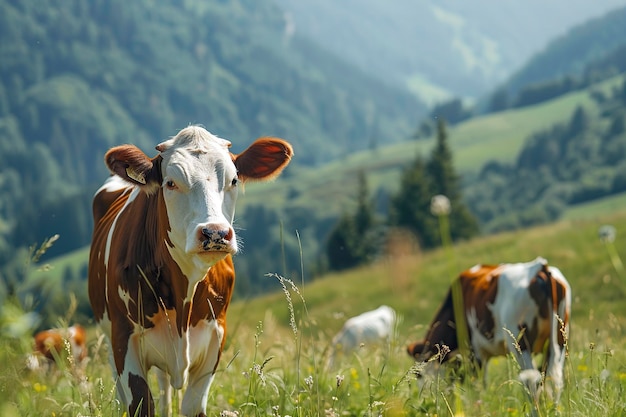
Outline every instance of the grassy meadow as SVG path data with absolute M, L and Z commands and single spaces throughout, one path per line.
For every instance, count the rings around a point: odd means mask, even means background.
M 621 416 L 626 414 L 626 273 L 610 260 L 609 249 L 598 237 L 598 227 L 609 223 L 617 228 L 617 237 L 612 248 L 623 255 L 626 248 L 626 213 L 607 214 L 598 209 L 598 214 L 564 220 L 556 224 L 486 237 L 458 244 L 450 251 L 440 250 L 424 253 L 400 239 L 388 248 L 387 255 L 368 267 L 330 275 L 311 282 L 293 282 L 270 271 L 259 271 L 275 282 L 277 292 L 260 298 L 233 300 L 228 316 L 228 341 L 210 393 L 208 415 L 239 416 L 595 416 Z M 546 393 L 542 393 L 536 408 L 529 402 L 517 377 L 518 366 L 509 356 L 490 361 L 485 385 L 480 376 L 454 382 L 443 371 L 417 379 L 418 368 L 404 351 L 407 343 L 421 338 L 455 273 L 478 262 L 490 263 L 527 261 L 541 255 L 560 268 L 569 280 L 573 290 L 572 322 L 565 373 L 566 385 L 559 404 L 554 404 Z M 91 327 L 90 332 L 90 357 L 83 368 L 70 363 L 45 372 L 27 370 L 24 363 L 31 348 L 29 335 L 9 337 L 6 333 L 0 341 L 0 416 L 120 416 L 107 356 L 105 343 L 98 329 Z M 329 341 L 347 318 L 382 304 L 393 306 L 399 315 L 396 333 L 389 346 L 364 345 L 351 354 L 340 356 L 333 366 L 326 366 L 330 350 Z M 71 307 L 59 313 L 59 324 L 72 323 Z M 3 314 L 13 310 L 4 305 Z

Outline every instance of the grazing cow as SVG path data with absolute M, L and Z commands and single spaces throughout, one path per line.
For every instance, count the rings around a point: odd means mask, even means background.
M 238 187 L 247 180 L 264 180 L 276 177 L 290 161 L 293 149 L 286 141 L 274 138 L 260 138 L 238 156 L 229 152 L 230 142 L 215 136 L 197 125 L 182 130 L 174 137 L 156 146 L 159 154 L 151 159 L 133 145 L 114 147 L 105 154 L 105 163 L 113 174 L 96 193 L 93 204 L 94 228 L 89 264 L 89 297 L 95 317 L 110 342 L 112 367 L 120 400 L 128 407 L 129 415 L 154 416 L 154 402 L 148 385 L 147 372 L 155 366 L 160 388 L 162 415 L 169 414 L 172 389 L 185 389 L 181 409 L 182 414 L 189 416 L 205 416 L 208 393 L 225 341 L 227 308 L 231 298 L 235 277 L 232 256 L 239 250 L 232 224 Z
M 41 331 L 34 335 L 34 356 L 29 358 L 29 366 L 31 369 L 38 368 L 40 363 L 39 358 L 45 358 L 47 363 L 53 363 L 57 360 L 62 360 L 66 357 L 76 365 L 81 365 L 87 355 L 86 336 L 85 329 L 80 325 L 76 324 L 67 328 L 55 328 Z
M 453 286 L 460 283 L 462 295 L 463 314 L 458 316 L 464 319 L 468 333 L 470 353 L 479 368 L 492 357 L 513 352 L 524 374 L 534 372 L 533 377 L 526 381 L 531 394 L 536 395 L 536 382 L 541 376 L 534 369 L 531 354 L 544 352 L 543 369 L 554 385 L 557 402 L 563 385 L 563 372 L 565 357 L 565 343 L 569 333 L 571 294 L 569 284 L 558 268 L 548 265 L 546 259 L 538 258 L 527 263 L 492 265 L 477 265 L 463 272 Z M 452 286 L 443 303 L 431 324 L 424 340 L 407 346 L 408 354 L 419 361 L 427 361 L 444 345 L 455 351 L 459 346 L 456 328 L 455 306 Z M 441 361 L 447 361 L 452 355 L 447 354 Z
M 337 352 L 347 353 L 353 350 L 362 344 L 368 342 L 380 343 L 381 342 L 389 342 L 393 334 L 396 318 L 396 314 L 393 308 L 383 305 L 378 308 L 348 319 L 340 331 L 336 334 L 332 340 L 332 351 L 329 360 L 329 365 L 333 365 Z

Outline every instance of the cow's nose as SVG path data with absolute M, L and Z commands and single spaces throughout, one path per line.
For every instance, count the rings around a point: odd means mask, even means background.
M 215 245 L 226 244 L 232 240 L 234 233 L 232 227 L 225 225 L 213 224 L 209 224 L 199 228 L 199 234 L 198 238 L 203 245 L 205 249 L 209 249 L 211 247 Z

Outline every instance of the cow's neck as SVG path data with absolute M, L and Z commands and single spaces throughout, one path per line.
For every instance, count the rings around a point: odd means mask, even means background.
M 204 279 L 211 266 L 198 261 L 197 257 L 191 257 L 179 248 L 166 243 L 167 249 L 172 259 L 178 266 L 181 272 L 187 279 L 187 284 L 186 289 L 184 292 L 184 301 L 187 302 L 191 301 L 196 290 L 198 283 Z
M 164 200 L 161 191 L 150 195 L 140 192 L 133 196 L 131 193 L 132 204 L 126 205 L 124 218 L 129 220 L 122 225 L 125 235 L 133 236 L 133 242 L 128 242 L 125 246 L 126 265 L 128 265 L 126 282 L 130 283 L 128 291 L 133 292 L 133 282 L 137 282 L 134 286 L 140 288 L 144 315 L 148 317 L 161 309 L 180 312 L 189 311 L 189 307 L 185 306 L 191 298 L 196 284 L 205 276 L 206 268 L 203 273 L 200 268 L 190 268 L 183 263 L 179 264 L 172 254 L 172 250 L 174 246 L 169 237 L 169 224 Z M 177 314 L 176 321 L 179 332 L 187 328 L 188 314 Z

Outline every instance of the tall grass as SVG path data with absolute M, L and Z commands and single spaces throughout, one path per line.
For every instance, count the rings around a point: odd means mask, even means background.
M 292 334 L 279 327 L 273 317 L 268 316 L 254 329 L 238 332 L 236 339 L 226 351 L 210 396 L 208 415 L 243 416 L 461 416 L 531 416 L 532 406 L 517 375 L 518 368 L 512 356 L 499 358 L 490 363 L 487 381 L 483 388 L 481 378 L 473 378 L 461 384 L 462 390 L 456 390 L 444 368 L 434 374 L 419 378 L 423 370 L 409 360 L 399 339 L 393 339 L 390 351 L 378 346 L 363 346 L 332 369 L 325 369 L 321 364 L 329 339 L 313 335 L 304 337 L 303 349 L 299 352 Z M 105 352 L 100 339 L 91 347 L 91 358 L 84 370 L 65 365 L 47 372 L 30 372 L 23 367 L 26 341 L 4 340 L 0 342 L 2 369 L 0 376 L 0 414 L 4 416 L 121 416 Z M 625 356 L 620 348 L 613 349 L 600 342 L 585 344 L 578 340 L 576 350 L 571 350 L 566 366 L 566 387 L 560 405 L 554 405 L 546 394 L 540 394 L 538 408 L 540 416 L 621 416 L 626 408 L 624 390 L 626 381 Z M 156 390 L 156 381 L 151 382 Z
M 451 280 L 446 252 L 437 251 L 414 256 L 404 254 L 397 259 L 393 254 L 368 267 L 333 275 L 307 284 L 306 290 L 280 275 L 273 274 L 268 278 L 277 280 L 277 292 L 248 302 L 234 300 L 228 314 L 229 326 L 228 341 L 210 393 L 207 415 L 246 416 L 523 416 L 527 415 L 604 417 L 625 415 L 626 406 L 626 304 L 619 289 L 619 278 L 597 234 L 598 225 L 611 223 L 619 230 L 626 230 L 626 214 L 579 222 L 568 221 L 549 226 L 479 239 L 454 246 L 456 263 L 463 267 L 479 262 L 525 261 L 541 255 L 560 268 L 569 279 L 574 293 L 572 325 L 565 371 L 565 387 L 559 404 L 554 404 L 545 391 L 540 392 L 536 409 L 530 401 L 523 383 L 518 378 L 519 367 L 512 357 L 498 357 L 488 364 L 486 382 L 478 375 L 454 385 L 450 369 L 434 360 L 425 368 L 413 362 L 406 353 L 405 346 L 423 335 Z M 0 338 L 0 416 L 120 416 L 124 414 L 117 401 L 104 340 L 96 328 L 90 328 L 90 358 L 82 369 L 68 362 L 43 373 L 26 370 L 25 359 L 31 348 L 30 334 Z M 367 344 L 335 360 L 333 366 L 326 366 L 332 337 L 348 317 L 376 307 L 381 304 L 392 305 L 403 318 L 389 346 Z M 626 246 L 626 240 L 619 232 L 613 244 L 619 254 Z M 70 314 L 62 312 L 61 324 L 73 321 Z M 156 380 L 151 380 L 154 393 L 157 389 Z M 395 282 L 397 273 L 404 275 Z

